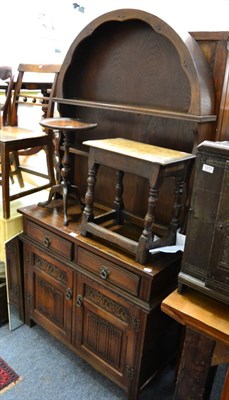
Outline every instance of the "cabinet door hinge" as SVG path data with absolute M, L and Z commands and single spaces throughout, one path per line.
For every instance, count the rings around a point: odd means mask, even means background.
M 132 319 L 132 328 L 137 332 L 139 332 L 140 328 L 140 319 L 138 319 L 134 317 Z
M 30 293 L 26 293 L 25 296 L 25 298 L 27 303 L 31 303 L 32 301 L 32 295 Z
M 126 365 L 125 368 L 125 374 L 127 378 L 128 379 L 132 381 L 133 379 L 134 381 L 135 372 L 134 368 L 133 368 L 128 365 Z

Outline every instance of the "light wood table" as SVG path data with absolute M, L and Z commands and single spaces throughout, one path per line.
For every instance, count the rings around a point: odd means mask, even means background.
M 229 361 L 229 308 L 228 306 L 194 290 L 188 288 L 183 295 L 179 294 L 176 290 L 172 293 L 162 302 L 161 307 L 163 311 L 181 324 L 185 326 L 185 336 L 179 366 L 177 379 L 174 400 L 200 400 L 209 398 L 213 380 L 211 373 L 212 367 Z M 221 400 L 229 400 L 229 371 L 227 373 L 221 395 Z

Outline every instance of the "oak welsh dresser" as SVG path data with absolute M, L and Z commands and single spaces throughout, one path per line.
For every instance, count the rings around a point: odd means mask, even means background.
M 181 261 L 181 253 L 149 255 L 144 265 L 136 262 L 133 256 L 113 243 L 91 235 L 82 236 L 80 232 L 82 211 L 75 203 L 68 205 L 69 224 L 64 227 L 61 199 L 55 199 L 46 208 L 34 205 L 18 210 L 23 216 L 23 233 L 9 241 L 6 246 L 10 301 L 17 305 L 27 325 L 39 324 L 127 392 L 128 400 L 137 400 L 141 388 L 175 356 L 179 339 L 179 325 L 160 310 L 161 301 L 176 287 Z M 88 162 L 88 148 L 81 143 L 92 139 L 121 138 L 194 154 L 196 146 L 204 140 L 212 140 L 226 138 L 228 131 L 224 121 L 228 119 L 227 107 L 228 101 L 227 69 L 228 57 L 226 33 L 178 33 L 158 17 L 140 10 L 122 9 L 105 14 L 90 23 L 76 38 L 70 47 L 60 71 L 56 99 L 61 117 L 76 118 L 97 122 L 97 127 L 76 137 L 70 149 L 71 159 L 71 181 L 79 187 L 83 199 L 87 188 Z M 134 236 L 142 229 L 148 194 L 148 180 L 128 172 L 125 176 L 123 199 L 126 211 L 133 216 L 134 225 L 126 234 Z M 114 190 L 110 184 L 116 173 L 113 168 L 100 168 L 95 192 L 94 211 L 99 214 L 113 207 Z M 166 231 L 173 202 L 174 180 L 168 177 L 161 190 L 154 228 L 159 235 Z M 179 220 L 181 228 L 185 225 L 191 184 L 184 189 L 186 194 Z

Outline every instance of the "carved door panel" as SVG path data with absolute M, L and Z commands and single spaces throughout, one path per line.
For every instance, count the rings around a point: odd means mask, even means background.
M 116 381 L 122 386 L 130 386 L 135 378 L 135 364 L 138 353 L 138 347 L 139 343 L 138 338 L 141 330 L 140 315 L 140 311 L 130 303 L 106 289 L 103 285 L 98 284 L 88 278 L 81 275 L 76 275 L 76 291 L 74 295 L 74 310 L 73 343 L 86 358 L 90 359 L 94 358 L 94 364 L 99 369 L 102 367 L 108 377 Z M 133 385 L 137 383 L 137 378 Z
M 25 308 L 26 322 L 29 323 L 31 319 L 41 325 L 55 336 L 61 339 L 71 341 L 72 315 L 72 294 L 73 274 L 72 270 L 67 267 L 60 262 L 50 257 L 35 247 L 30 245 L 24 244 L 24 257 L 25 279 Z
M 8 300 L 10 306 L 16 310 L 18 310 L 18 317 L 20 321 L 24 322 L 24 318 L 23 295 L 23 289 L 22 266 L 22 259 L 21 254 L 22 254 L 21 250 L 22 244 L 17 235 L 6 242 L 5 246 L 6 252 L 6 260 L 7 278 Z

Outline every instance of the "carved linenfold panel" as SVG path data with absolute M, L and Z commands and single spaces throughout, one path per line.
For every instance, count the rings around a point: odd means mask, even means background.
M 44 280 L 36 276 L 36 288 L 34 302 L 34 309 L 46 317 L 56 325 L 63 327 L 64 321 L 64 294 L 59 291 Z
M 117 328 L 92 312 L 88 311 L 85 317 L 85 323 L 84 332 L 83 345 L 92 351 L 112 366 L 117 369 L 121 370 L 121 362 L 123 355 L 123 351 L 122 351 L 124 340 L 122 331 L 117 329 Z
M 87 285 L 85 285 L 85 293 L 84 297 L 88 299 L 100 307 L 116 317 L 122 321 L 129 324 L 130 320 L 130 315 L 127 309 L 123 306 L 117 302 L 107 297 L 97 290 Z
M 35 254 L 34 261 L 34 265 L 41 270 L 60 282 L 64 285 L 68 284 L 67 283 L 67 276 L 66 272 L 60 269 L 53 264 L 48 262 L 48 261 Z

